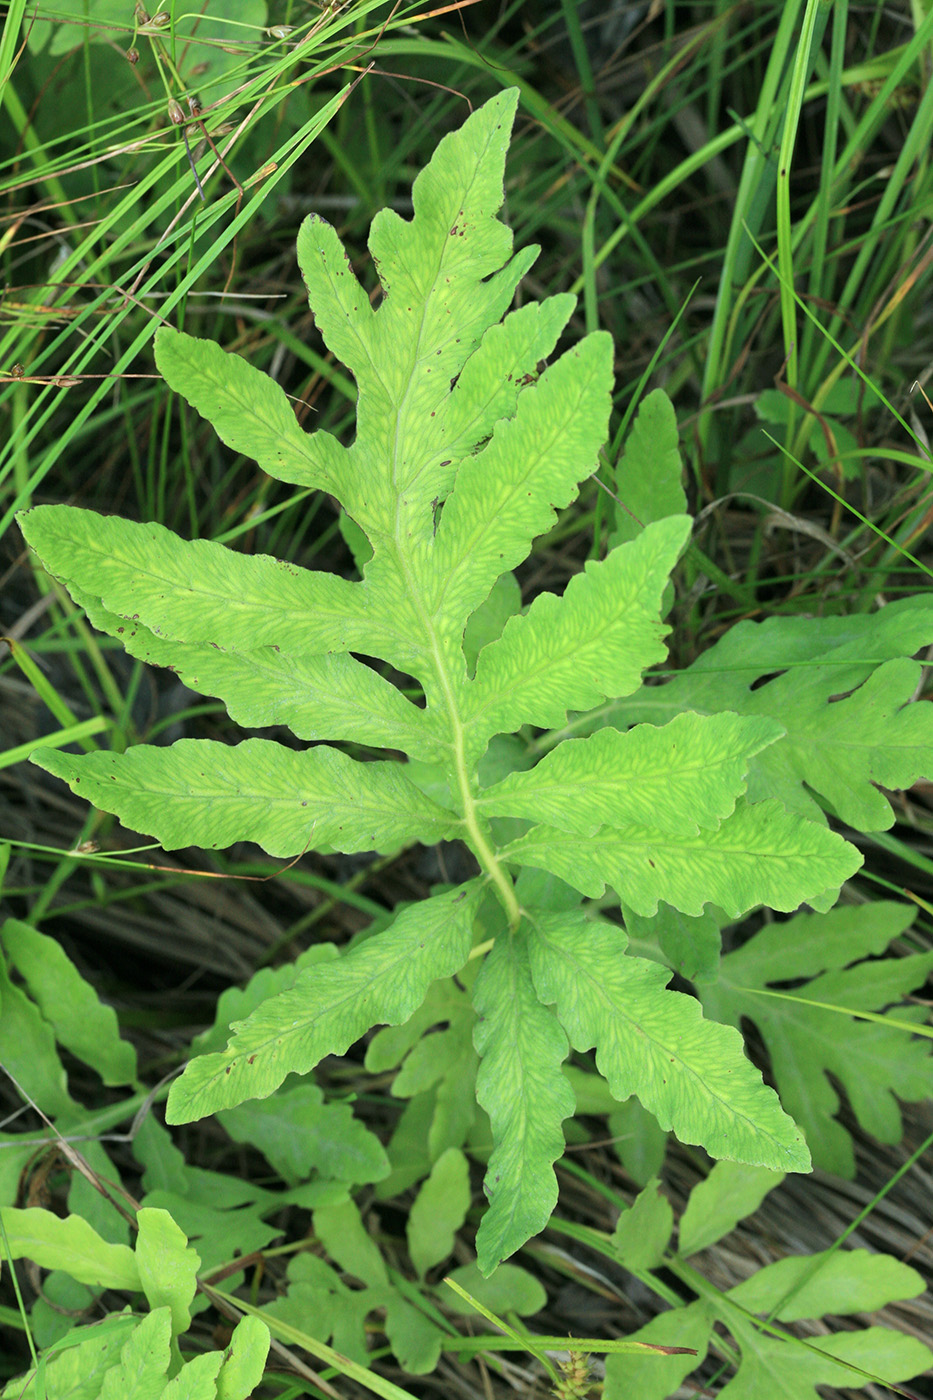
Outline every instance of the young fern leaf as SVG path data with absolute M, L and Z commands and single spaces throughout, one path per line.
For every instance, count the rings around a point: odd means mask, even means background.
M 273 1094 L 289 1073 L 306 1073 L 378 1025 L 400 1026 L 418 1011 L 436 980 L 457 974 L 470 954 L 482 900 L 482 937 L 495 943 L 475 986 L 481 1068 L 476 1090 L 496 1136 L 486 1185 L 493 1204 L 478 1241 L 480 1267 L 487 1273 L 545 1224 L 556 1197 L 553 1167 L 572 1102 L 560 1065 L 569 1048 L 593 1045 L 619 1097 L 638 1093 L 665 1123 L 715 1152 L 782 1169 L 805 1169 L 809 1160 L 798 1131 L 744 1057 L 738 1033 L 702 1020 L 697 1002 L 665 990 L 663 970 L 624 955 L 622 932 L 572 910 L 524 909 L 514 884 L 517 866 L 544 868 L 589 897 L 612 885 L 635 913 L 653 914 L 660 900 L 693 915 L 711 901 L 736 918 L 762 901 L 787 911 L 809 897 L 827 898 L 858 867 L 859 854 L 825 827 L 745 799 L 748 768 L 785 730 L 767 715 L 684 716 L 668 727 L 557 742 L 536 768 L 508 776 L 480 767 L 491 739 L 529 725 L 547 729 L 636 690 L 646 668 L 664 659 L 661 601 L 690 528 L 684 515 L 657 520 L 574 577 L 560 598 L 546 593 L 505 622 L 518 590 L 510 575 L 593 471 L 610 417 L 613 347 L 607 334 L 590 334 L 543 369 L 574 307 L 568 295 L 508 313 L 514 290 L 537 250 L 512 255 L 512 235 L 497 218 L 516 91 L 499 94 L 445 139 L 414 185 L 412 220 L 382 210 L 369 238 L 384 295 L 374 310 L 331 227 L 313 217 L 299 233 L 299 258 L 320 333 L 358 382 L 357 437 L 348 448 L 326 433 L 300 431 L 284 394 L 266 375 L 214 346 L 166 328 L 157 337 L 157 364 L 169 383 L 214 424 L 224 441 L 281 480 L 328 491 L 347 511 L 362 576 L 356 581 L 68 507 L 38 507 L 20 517 L 28 541 L 98 627 L 121 639 L 133 655 L 174 668 L 190 687 L 222 699 L 246 726 L 284 725 L 315 746 L 300 750 L 253 738 L 233 747 L 204 740 L 75 757 L 43 748 L 34 759 L 98 805 L 171 847 L 255 841 L 276 857 L 323 845 L 350 852 L 461 838 L 475 855 L 479 878 L 399 912 L 389 926 L 340 957 L 310 967 L 234 1025 L 227 1049 L 195 1058 L 172 1087 L 167 1115 L 178 1123 Z M 359 657 L 413 676 L 422 694 L 416 704 Z M 363 744 L 384 756 L 368 762 L 330 745 Z

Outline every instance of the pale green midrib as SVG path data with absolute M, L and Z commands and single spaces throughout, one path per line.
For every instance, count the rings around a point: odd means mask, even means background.
M 449 669 L 442 642 L 416 589 L 404 556 L 400 552 L 399 557 L 412 601 L 428 639 L 435 675 L 445 700 L 450 727 L 452 768 L 463 814 L 461 820 L 465 828 L 465 839 L 496 886 L 509 917 L 510 928 L 517 928 L 521 915 L 519 905 L 511 882 L 501 867 L 481 828 L 477 814 L 476 801 L 466 764 L 465 749 L 465 730 L 457 708 Z
M 229 808 L 241 803 L 251 807 L 260 801 L 266 810 L 294 812 L 294 804 L 302 799 L 298 793 L 285 797 L 279 797 L 259 791 L 242 791 L 231 792 L 215 789 L 199 792 L 190 788 L 181 794 L 175 786 L 162 788 L 150 785 L 138 785 L 123 789 L 141 800 L 152 799 L 170 799 L 173 806 L 192 804 L 209 807 L 221 804 Z M 342 807 L 354 815 L 367 812 L 382 818 L 411 819 L 412 813 L 408 810 L 388 810 L 384 794 L 364 804 L 356 794 L 340 797 L 336 794 L 326 794 L 320 801 L 328 803 L 328 811 L 332 813 Z M 438 806 L 437 812 L 417 812 L 418 820 L 445 828 L 458 822 L 457 815 Z M 91 781 L 99 785 L 104 793 L 115 791 L 101 779 L 91 775 Z M 71 781 L 87 782 L 85 775 L 78 773 Z M 430 801 L 420 790 L 416 790 L 423 800 Z
M 465 729 L 456 704 L 452 679 L 442 640 L 426 607 L 408 559 L 400 517 L 402 495 L 399 486 L 399 464 L 401 452 L 400 427 L 414 379 L 414 369 L 420 361 L 419 351 L 424 333 L 427 298 L 422 308 L 421 326 L 413 347 L 406 388 L 395 411 L 391 473 L 395 504 L 393 530 L 393 542 L 400 573 L 428 644 L 428 656 L 445 703 L 451 735 L 450 748 L 455 787 L 460 798 L 465 839 L 494 884 L 509 916 L 510 929 L 518 928 L 521 913 L 512 883 L 501 867 L 483 832 L 477 815 L 474 795 L 466 763 Z M 438 284 L 446 243 L 441 248 L 433 286 Z
M 477 807 L 498 806 L 502 799 L 532 799 L 537 801 L 544 797 L 565 798 L 569 782 L 573 782 L 580 794 L 607 800 L 614 799 L 619 790 L 623 791 L 633 783 L 669 783 L 671 779 L 670 769 L 660 765 L 652 768 L 632 768 L 624 772 L 620 770 L 608 777 L 568 772 L 563 779 L 554 778 L 542 783 L 518 783 L 512 788 L 502 790 L 500 785 L 487 789 L 475 799 Z M 674 776 L 678 779 L 705 776 L 749 759 L 747 754 L 732 755 L 722 754 L 711 759 L 705 756 L 677 768 Z M 466 728 L 473 721 L 467 721 Z

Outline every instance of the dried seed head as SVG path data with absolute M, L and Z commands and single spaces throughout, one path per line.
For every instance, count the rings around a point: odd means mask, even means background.
M 138 63 L 140 55 L 137 49 L 131 48 L 126 51 L 126 59 L 134 66 Z
M 150 22 L 148 14 L 141 0 L 137 0 L 134 10 L 134 16 L 137 23 L 142 25 L 146 25 Z
M 168 102 L 168 115 L 173 124 L 180 125 L 185 125 L 186 119 L 182 107 L 174 98 L 170 98 Z
M 161 10 L 149 21 L 151 27 L 158 28 L 163 28 L 170 23 L 171 15 L 169 11 Z
M 266 29 L 266 34 L 273 39 L 284 39 L 294 32 L 294 27 L 285 25 L 277 25 Z
M 200 98 L 195 94 L 190 94 L 187 99 L 190 115 L 194 118 L 199 117 L 203 110 L 202 104 Z

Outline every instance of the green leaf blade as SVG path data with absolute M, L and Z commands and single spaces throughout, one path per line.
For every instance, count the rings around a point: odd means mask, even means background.
M 133 1046 L 121 1038 L 116 1012 L 101 1001 L 57 941 L 39 932 L 30 925 L 11 919 L 3 924 L 2 942 L 9 957 L 25 980 L 44 1017 L 54 1028 L 59 1042 L 98 1072 L 106 1085 L 132 1084 L 137 1076 L 136 1056 Z
M 498 577 L 525 559 L 533 538 L 552 527 L 555 507 L 564 507 L 576 496 L 579 482 L 594 469 L 597 453 L 607 432 L 612 376 L 612 346 L 609 337 L 597 331 L 550 366 L 539 381 L 519 396 L 515 418 L 501 422 L 485 450 L 461 463 L 456 484 L 445 505 L 431 554 L 425 557 L 423 586 L 438 624 L 459 632 L 471 612 L 484 600 Z
M 341 499 L 358 524 L 376 541 L 380 533 L 394 538 L 397 524 L 420 514 L 422 531 L 426 524 L 424 507 L 449 489 L 451 451 L 443 451 L 445 434 L 434 421 L 452 395 L 451 387 L 488 328 L 500 319 L 537 250 L 528 249 L 511 258 L 512 232 L 495 217 L 504 199 L 503 169 L 518 94 L 513 90 L 499 94 L 443 139 L 412 187 L 414 215 L 410 222 L 384 208 L 373 221 L 369 246 L 384 289 L 383 300 L 375 311 L 348 265 L 346 255 L 334 231 L 317 216 L 305 221 L 299 235 L 298 254 L 318 328 L 331 349 L 350 367 L 359 384 L 358 433 Z
M 417 1274 L 422 1279 L 429 1270 L 453 1252 L 456 1233 L 464 1223 L 470 1204 L 469 1162 L 461 1149 L 450 1147 L 441 1154 L 412 1204 L 406 1228 L 409 1252 Z
M 825 819 L 813 793 L 821 794 L 843 820 L 861 830 L 887 829 L 893 821 L 890 804 L 875 784 L 894 789 L 912 784 L 929 767 L 930 719 L 925 705 L 910 704 L 916 688 L 916 663 L 906 659 L 933 641 L 933 604 L 927 595 L 895 601 L 874 614 L 816 618 L 774 617 L 761 624 L 745 621 L 736 625 L 680 675 L 662 686 L 647 688 L 620 703 L 602 722 L 629 724 L 642 720 L 656 723 L 685 710 L 770 715 L 786 727 L 786 737 L 754 759 L 749 776 L 749 800 L 776 796 L 789 810 L 810 818 Z
M 389 1174 L 389 1163 L 379 1139 L 354 1116 L 349 1103 L 324 1103 L 324 1095 L 319 1086 L 310 1083 L 279 1090 L 267 1099 L 253 1100 L 218 1114 L 223 1127 L 235 1141 L 253 1146 L 261 1152 L 286 1183 L 297 1186 L 313 1172 L 327 1179 L 355 1184 L 375 1182 Z
M 292 857 L 315 845 L 329 845 L 343 851 L 392 850 L 414 838 L 430 844 L 458 833 L 458 819 L 430 800 L 406 778 L 401 764 L 389 762 L 362 764 L 325 745 L 298 753 L 267 740 L 250 739 L 232 747 L 212 740 L 180 740 L 166 749 L 140 745 L 122 754 L 99 752 L 77 757 L 46 749 L 33 756 L 38 765 L 66 780 L 76 794 L 117 815 L 130 828 L 153 834 L 167 850 L 193 845 L 220 849 L 241 840 L 254 841 L 273 856 Z
M 552 1164 L 563 1152 L 562 1120 L 574 1114 L 575 1098 L 560 1068 L 568 1053 L 567 1038 L 551 1012 L 539 1002 L 531 979 L 524 931 L 520 928 L 513 936 L 500 935 L 488 956 L 475 987 L 474 1000 L 480 1019 L 473 1037 L 481 1059 L 476 1088 L 477 1099 L 491 1119 L 494 1145 L 484 1184 L 490 1204 L 479 1229 L 476 1246 L 479 1267 L 486 1276 L 545 1226 L 557 1201 L 557 1183 Z
M 217 1389 L 216 1400 L 248 1400 L 261 1383 L 271 1342 L 269 1330 L 265 1323 L 255 1316 L 247 1315 L 241 1319 L 234 1330 L 230 1345 L 225 1353 L 222 1367 L 217 1377 Z
M 680 455 L 678 426 L 673 406 L 665 391 L 658 389 L 648 394 L 639 405 L 638 413 L 625 441 L 624 451 L 615 474 L 615 491 L 620 503 L 616 510 L 616 527 L 610 541 L 612 546 L 624 540 L 634 539 L 650 522 L 682 514 L 686 509 L 686 499 L 682 483 L 683 468 Z
M 300 427 L 289 399 L 273 379 L 236 354 L 229 353 L 213 342 L 163 326 L 156 333 L 154 344 L 157 367 L 170 386 L 211 423 L 222 440 L 233 450 L 255 460 L 263 471 L 281 481 L 316 488 L 340 496 L 339 484 L 346 467 L 346 450 L 333 437 L 323 432 L 308 434 Z
M 574 308 L 575 300 L 570 294 L 559 294 L 511 311 L 500 324 L 490 326 L 474 352 L 465 362 L 457 383 L 437 413 L 437 435 L 444 443 L 446 455 L 458 460 L 472 452 L 490 436 L 499 420 L 514 417 L 519 395 L 527 383 L 536 380 L 539 364 L 550 356 Z M 437 481 L 444 499 L 447 494 L 442 481 Z
M 527 723 L 546 728 L 562 726 L 569 710 L 585 710 L 636 688 L 646 667 L 662 661 L 667 653 L 662 640 L 668 629 L 658 620 L 661 597 L 689 530 L 689 520 L 677 517 L 648 528 L 635 541 L 612 552 L 602 562 L 591 562 L 568 584 L 561 599 L 547 592 L 536 598 L 526 614 L 509 620 L 500 639 L 481 651 L 465 714 L 471 742 L 481 752 L 491 734 L 514 731 Z
M 535 914 L 530 951 L 532 975 L 540 999 L 556 1005 L 558 1016 L 576 1050 L 597 1049 L 597 1066 L 620 1102 L 634 1093 L 666 1129 L 672 1128 L 682 1141 L 701 1143 L 711 1155 L 783 1171 L 809 1171 L 810 1157 L 801 1134 L 744 1055 L 742 1039 L 734 1029 L 703 1020 L 698 1001 L 664 989 L 671 973 L 657 964 L 624 955 L 626 940 L 622 930 L 587 919 L 582 910 L 561 915 Z
M 923 675 L 920 664 L 902 656 L 880 665 L 855 691 L 839 699 L 838 692 L 827 694 L 828 680 L 817 670 L 807 677 L 785 676 L 753 693 L 762 710 L 788 702 L 787 711 L 793 718 L 784 745 L 758 763 L 757 787 L 800 809 L 807 800 L 803 785 L 821 795 L 840 820 L 860 831 L 886 830 L 894 824 L 894 810 L 879 786 L 896 791 L 933 775 L 933 715 L 929 705 L 912 703 Z
M 612 1237 L 612 1251 L 622 1264 L 631 1271 L 655 1269 L 661 1265 L 670 1241 L 673 1225 L 673 1210 L 667 1198 L 661 1193 L 659 1180 L 653 1177 L 638 1195 L 631 1208 L 621 1214 Z
M 191 1305 L 197 1289 L 197 1274 L 201 1264 L 200 1256 L 188 1243 L 186 1236 L 166 1210 L 143 1208 L 138 1212 L 137 1221 L 139 1229 L 135 1252 L 142 1287 L 152 1309 L 166 1306 L 170 1310 L 173 1335 L 178 1336 L 187 1331 L 191 1321 Z
M 149 664 L 171 668 L 192 691 L 221 698 L 232 720 L 248 729 L 284 725 L 302 741 L 341 740 L 400 750 L 411 756 L 434 762 L 446 752 L 430 716 L 409 701 L 394 685 L 348 653 L 328 652 L 320 654 L 286 651 L 273 646 L 228 652 L 204 643 L 182 643 L 162 637 L 138 623 L 105 610 L 100 600 L 71 587 L 72 594 L 96 628 L 118 638 L 129 654 Z
M 481 890 L 474 884 L 432 898 L 399 913 L 389 928 L 336 961 L 308 969 L 291 988 L 261 1005 L 246 1021 L 234 1026 L 234 1035 L 223 1053 L 203 1056 L 191 1062 L 170 1091 L 167 1118 L 170 1122 L 192 1121 L 223 1108 L 233 1108 L 247 1099 L 269 1097 L 289 1073 L 308 1073 L 326 1054 L 341 1054 L 375 1024 L 400 1025 L 421 1005 L 432 982 L 460 970 L 469 952 L 474 914 Z
M 711 1246 L 733 1230 L 738 1222 L 756 1211 L 767 1194 L 781 1183 L 784 1174 L 763 1167 L 728 1161 L 718 1161 L 706 1178 L 694 1187 L 680 1221 L 677 1252 L 685 1259 Z
M 637 914 L 653 916 L 660 900 L 687 914 L 700 915 L 706 903 L 717 904 L 735 919 L 761 903 L 788 912 L 827 890 L 835 890 L 858 869 L 863 860 L 859 852 L 839 835 L 787 812 L 775 801 L 742 805 L 714 831 L 671 834 L 635 826 L 619 831 L 604 827 L 593 836 L 581 837 L 538 826 L 503 849 L 502 857 L 549 870 L 590 898 L 600 897 L 608 883 Z
M 639 824 L 674 833 L 717 827 L 733 811 L 737 797 L 744 792 L 748 761 L 757 751 L 781 737 L 782 730 L 770 719 L 756 723 L 730 714 L 704 717 L 685 713 L 660 729 L 643 724 L 626 733 L 606 728 L 585 739 L 565 740 L 529 771 L 513 773 L 481 795 L 476 806 L 488 814 L 530 818 L 584 836 L 594 834 L 601 826 L 620 827 Z
M 761 1335 L 746 1326 L 742 1331 L 743 1351 L 741 1364 L 735 1377 L 721 1393 L 725 1400 L 757 1400 L 764 1394 L 784 1393 L 800 1400 L 819 1400 L 818 1385 L 840 1389 L 864 1385 L 871 1379 L 891 1384 L 910 1379 L 927 1370 L 931 1359 L 929 1350 L 917 1339 L 884 1327 L 870 1327 L 854 1332 L 832 1334 L 804 1344 Z
M 764 929 L 723 958 L 715 977 L 705 978 L 698 990 L 704 1005 L 714 1018 L 738 1026 L 745 1017 L 755 1022 L 768 1050 L 775 1079 L 785 1105 L 806 1132 L 817 1165 L 850 1179 L 856 1170 L 851 1134 L 835 1117 L 840 1102 L 833 1080 L 842 1085 L 863 1128 L 884 1143 L 898 1142 L 904 1132 L 898 1099 L 910 1102 L 927 1098 L 933 1091 L 933 1062 L 929 1040 L 913 1036 L 904 1026 L 917 1011 L 903 1007 L 891 1014 L 892 1023 L 854 1021 L 845 1011 L 882 1011 L 925 984 L 933 963 L 930 953 L 884 959 L 878 956 L 911 922 L 915 912 L 908 906 L 881 901 L 868 906 L 839 907 L 824 914 L 806 914 Z M 810 978 L 795 989 L 792 1000 L 768 995 L 770 984 Z
M 70 1215 L 62 1219 L 50 1211 L 36 1207 L 25 1208 L 1 1207 L 0 1214 L 11 1259 L 27 1258 L 46 1269 L 61 1269 L 79 1282 L 95 1287 L 140 1290 L 140 1279 L 136 1258 L 127 1245 L 106 1242 L 81 1215 Z
M 604 1400 L 666 1400 L 677 1392 L 685 1378 L 703 1363 L 710 1345 L 713 1317 L 708 1306 L 699 1300 L 687 1307 L 671 1309 L 659 1315 L 632 1335 L 630 1340 L 657 1346 L 692 1348 L 698 1355 L 628 1354 L 610 1354 L 606 1360 Z
M 376 626 L 367 619 L 360 585 L 263 555 L 247 556 L 208 540 L 185 541 L 159 524 L 130 522 L 74 507 L 38 506 L 17 516 L 25 537 L 49 571 L 84 594 L 100 598 L 104 608 L 178 642 L 197 642 L 233 650 L 268 645 L 291 651 L 358 650 L 366 654 L 383 655 L 380 647 L 392 633 L 391 619 Z
M 843 1315 L 875 1312 L 892 1302 L 916 1298 L 926 1290 L 924 1280 L 917 1271 L 889 1255 L 871 1253 L 866 1249 L 834 1250 L 782 1259 L 759 1270 L 742 1283 L 730 1289 L 726 1296 L 752 1313 L 769 1313 L 775 1308 L 778 1321 L 789 1322 L 830 1314 Z

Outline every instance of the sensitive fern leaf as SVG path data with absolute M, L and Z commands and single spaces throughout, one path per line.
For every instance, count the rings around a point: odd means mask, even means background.
M 232 1025 L 233 1035 L 225 1051 L 196 1058 L 172 1088 L 167 1116 L 173 1122 L 188 1121 L 223 1108 L 233 1108 L 247 1098 L 269 1096 L 290 1073 L 308 1073 L 327 1053 L 341 1054 L 376 1023 L 401 1024 L 422 1004 L 432 981 L 458 971 L 468 956 L 480 886 L 473 884 L 404 909 L 390 927 L 335 962 L 305 970 L 291 988 L 266 1001 L 243 1022 Z
M 540 868 L 589 897 L 611 886 L 636 914 L 651 915 L 660 901 L 697 916 L 709 902 L 737 917 L 761 902 L 788 911 L 805 899 L 828 898 L 858 866 L 859 854 L 828 829 L 746 791 L 748 772 L 785 733 L 780 714 L 684 715 L 668 726 L 582 739 L 541 738 L 537 767 L 515 730 L 564 727 L 571 713 L 618 704 L 664 656 L 662 602 L 691 525 L 683 514 L 655 519 L 573 577 L 561 596 L 542 592 L 523 613 L 513 571 L 594 470 L 611 409 L 613 344 L 596 332 L 553 357 L 575 302 L 565 294 L 509 313 L 513 293 L 537 250 L 512 254 L 512 233 L 498 220 L 506 149 L 518 93 L 497 95 L 445 139 L 414 185 L 412 220 L 382 210 L 369 239 L 383 294 L 375 306 L 354 273 L 334 229 L 315 216 L 302 225 L 297 252 L 320 334 L 357 380 L 357 434 L 351 445 L 299 429 L 283 390 L 248 363 L 167 327 L 157 335 L 157 362 L 168 383 L 214 424 L 223 440 L 280 480 L 325 491 L 340 504 L 361 577 L 354 580 L 68 507 L 38 507 L 20 517 L 26 538 L 99 628 L 122 640 L 132 655 L 173 668 L 191 688 L 220 697 L 244 726 L 287 725 L 304 748 L 253 738 L 235 746 L 183 739 L 171 747 L 77 756 L 40 749 L 35 760 L 92 802 L 171 847 L 255 841 L 273 856 L 296 856 L 311 848 L 392 852 L 412 842 L 464 841 L 480 869 L 475 880 L 399 911 L 386 927 L 341 955 L 305 967 L 232 1026 L 228 1047 L 195 1057 L 171 1089 L 168 1114 L 177 1123 L 263 1098 L 380 1025 L 399 1028 L 416 1016 L 437 981 L 460 974 L 476 940 L 486 963 L 475 984 L 476 1050 L 469 1042 L 471 1010 L 434 1035 L 427 1053 L 400 1032 L 398 1094 L 411 1093 L 429 1137 L 414 1172 L 465 1141 L 475 1108 L 476 1051 L 483 1057 L 476 1088 L 495 1133 L 487 1187 L 493 1204 L 478 1241 L 486 1271 L 544 1226 L 556 1195 L 553 1168 L 572 1101 L 561 1064 L 569 1044 L 596 1050 L 617 1095 L 640 1094 L 662 1121 L 714 1152 L 801 1170 L 809 1160 L 796 1129 L 744 1058 L 737 1033 L 702 1021 L 697 1001 L 667 991 L 659 968 L 623 955 L 621 930 L 589 921 L 564 890 L 551 908 L 524 909 L 516 876 Z M 673 481 L 674 417 L 658 400 L 660 469 Z M 631 465 L 644 458 L 651 436 L 642 425 Z M 404 694 L 383 667 L 412 679 Z M 572 721 L 578 735 L 598 725 L 586 716 Z M 418 1095 L 434 1094 L 429 1122 Z
M 578 835 L 591 836 L 602 826 L 651 825 L 660 831 L 695 834 L 701 827 L 714 829 L 733 812 L 737 796 L 743 792 L 749 757 L 779 737 L 783 731 L 767 720 L 757 727 L 728 714 L 707 718 L 685 714 L 661 729 L 643 725 L 626 733 L 607 728 L 586 739 L 564 741 L 529 771 L 513 773 L 484 792 L 476 805 L 482 812 L 541 820 Z
M 714 831 L 693 832 L 688 818 L 678 833 L 640 825 L 616 829 L 604 826 L 592 836 L 584 837 L 541 825 L 504 847 L 503 857 L 548 870 L 593 899 L 602 896 L 608 883 L 637 914 L 654 915 L 660 899 L 687 914 L 700 915 L 706 902 L 714 902 L 735 918 L 760 902 L 778 909 L 795 909 L 812 892 L 840 886 L 861 864 L 857 856 L 833 833 L 790 815 L 776 801 L 741 806 Z
M 789 1400 L 818 1400 L 817 1386 L 857 1388 L 874 1379 L 891 1386 L 928 1370 L 930 1350 L 914 1337 L 880 1326 L 795 1337 L 787 1325 L 805 1319 L 871 1313 L 894 1301 L 916 1297 L 925 1287 L 919 1273 L 889 1255 L 833 1249 L 820 1254 L 785 1258 L 758 1270 L 747 1280 L 721 1294 L 706 1286 L 702 1297 L 682 1307 L 669 1308 L 633 1335 L 633 1340 L 669 1346 L 695 1348 L 696 1356 L 645 1357 L 634 1354 L 607 1357 L 604 1400 L 668 1400 L 715 1346 L 720 1355 L 725 1332 L 735 1344 L 725 1351 L 736 1371 L 718 1393 L 730 1400 L 753 1400 L 773 1395 Z M 709 1244 L 731 1231 L 738 1219 L 754 1210 L 776 1180 L 759 1174 L 749 1181 L 746 1169 L 721 1161 L 693 1191 L 680 1225 L 683 1240 L 688 1219 L 709 1224 L 704 1241 Z M 650 1182 L 629 1214 L 640 1216 L 640 1232 L 616 1232 L 621 1265 L 637 1268 L 646 1234 L 658 1241 L 669 1228 L 669 1205 Z M 658 1259 L 689 1288 L 697 1276 L 685 1261 L 695 1245 L 692 1241 Z
M 814 794 L 839 818 L 862 832 L 887 829 L 895 819 L 889 800 L 877 787 L 899 790 L 933 773 L 933 708 L 913 703 L 922 668 L 908 658 L 933 642 L 933 604 L 927 595 L 894 602 L 875 614 L 821 619 L 773 618 L 762 624 L 745 621 L 731 629 L 687 670 L 662 687 L 643 688 L 600 719 L 621 728 L 641 720 L 661 725 L 682 711 L 733 711 L 742 715 L 769 716 L 782 724 L 787 735 L 750 762 L 748 794 L 751 800 L 777 796 L 789 810 L 821 820 L 823 816 Z
M 672 1128 L 683 1141 L 702 1143 L 714 1155 L 784 1170 L 809 1170 L 807 1146 L 746 1058 L 740 1035 L 726 1027 L 704 1020 L 695 999 L 663 990 L 671 974 L 658 964 L 624 954 L 627 940 L 622 930 L 575 912 L 530 916 L 537 936 L 531 946 L 531 973 L 541 1000 L 555 1005 L 575 1049 L 583 1051 L 596 1047 L 596 1064 L 620 1102 L 635 1093 L 665 1128 Z
M 755 1022 L 766 1045 L 783 1102 L 805 1131 L 816 1165 L 849 1178 L 856 1173 L 851 1135 L 834 1116 L 840 1104 L 830 1074 L 842 1085 L 863 1128 L 885 1144 L 901 1140 L 902 1123 L 897 1098 L 912 1101 L 929 1098 L 933 1089 L 933 1065 L 929 1040 L 912 1036 L 904 1024 L 926 1021 L 926 1008 L 897 1006 L 889 1022 L 852 1020 L 845 1012 L 881 1012 L 926 982 L 933 965 L 933 953 L 887 958 L 877 956 L 911 924 L 915 911 L 906 906 L 878 901 L 870 905 L 838 908 L 822 915 L 805 915 L 766 927 L 737 950 L 723 957 L 718 971 L 697 984 L 705 1008 L 715 1019 L 738 1026 L 744 1017 Z M 788 995 L 773 992 L 769 984 L 809 979 Z
M 477 1100 L 490 1116 L 496 1146 L 489 1163 L 485 1187 L 491 1203 L 477 1237 L 477 1257 L 483 1271 L 488 1273 L 513 1249 L 513 1240 L 536 1234 L 546 1225 L 557 1199 L 557 1184 L 551 1165 L 563 1152 L 562 1120 L 575 1112 L 574 1095 L 560 1068 L 569 1051 L 567 1036 L 550 1011 L 538 1000 L 531 977 L 524 925 L 510 938 L 496 941 L 473 993 L 480 1020 L 475 1037 L 476 1047 L 483 1059 L 476 1086 Z
M 409 838 L 433 843 L 459 834 L 459 818 L 439 807 L 409 781 L 398 763 L 359 764 L 338 750 L 324 745 L 298 753 L 266 740 L 251 739 L 233 747 L 210 741 L 179 740 L 167 750 L 141 745 L 124 754 L 93 753 L 74 778 L 74 759 L 50 750 L 42 766 L 71 780 L 73 789 L 100 807 L 112 806 L 131 827 L 151 827 L 168 848 L 192 844 L 222 848 L 240 840 L 253 840 L 274 856 L 293 856 L 313 845 L 329 845 L 343 851 L 392 850 Z

